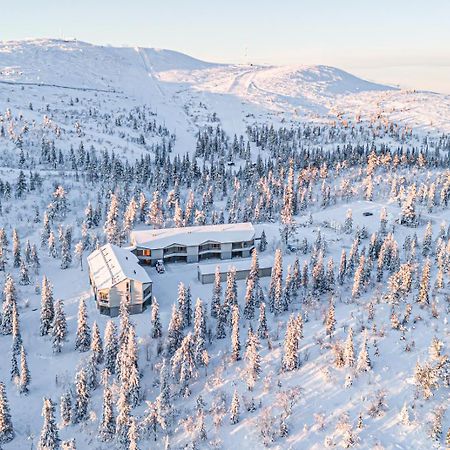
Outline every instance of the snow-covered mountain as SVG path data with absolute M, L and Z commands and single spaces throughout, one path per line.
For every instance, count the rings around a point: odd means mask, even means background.
M 93 45 L 78 41 L 48 40 L 29 40 L 0 42 L 0 81 L 11 83 L 34 83 L 86 89 L 114 91 L 153 105 L 173 129 L 192 131 L 192 126 L 200 123 L 206 114 L 216 113 L 221 118 L 224 128 L 231 132 L 242 132 L 247 124 L 257 121 L 280 122 L 306 120 L 327 121 L 345 118 L 371 121 L 383 119 L 406 123 L 411 127 L 446 131 L 450 129 L 450 96 L 427 92 L 407 91 L 363 80 L 337 68 L 325 66 L 273 66 L 220 64 L 205 62 L 175 51 L 146 48 L 120 48 Z

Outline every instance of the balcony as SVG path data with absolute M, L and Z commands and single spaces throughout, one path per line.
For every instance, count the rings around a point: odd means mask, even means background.
M 232 244 L 232 250 L 245 250 L 254 247 L 254 240 L 250 240 L 252 241 L 247 241 L 235 243 Z
M 187 251 L 186 247 L 182 246 L 175 246 L 173 247 L 165 248 L 163 252 L 164 257 L 177 254 L 177 255 L 181 254 L 182 255 L 187 253 Z

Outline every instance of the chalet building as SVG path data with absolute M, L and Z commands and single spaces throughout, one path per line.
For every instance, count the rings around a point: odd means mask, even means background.
M 90 254 L 87 259 L 89 270 L 90 281 L 98 308 L 100 313 L 112 316 L 117 316 L 119 312 L 119 308 L 122 300 L 128 301 L 130 313 L 140 313 L 151 303 L 152 293 L 152 282 L 145 269 L 140 266 L 138 258 L 128 250 L 111 244 L 107 244 Z
M 175 228 L 139 230 L 131 232 L 131 240 L 132 250 L 142 264 L 154 265 L 156 261 L 161 260 L 166 263 L 178 261 L 192 263 L 212 259 L 230 259 L 236 257 L 249 257 L 255 245 L 255 231 L 252 223 L 239 223 Z

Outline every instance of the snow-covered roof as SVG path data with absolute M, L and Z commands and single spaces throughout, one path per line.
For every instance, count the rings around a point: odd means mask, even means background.
M 255 235 L 255 230 L 251 223 L 248 222 L 244 223 L 211 225 L 175 228 L 138 230 L 131 233 L 131 241 L 134 246 L 143 248 L 154 249 L 161 249 L 172 245 L 191 246 L 196 246 L 208 242 L 229 243 L 247 241 L 254 239 Z
M 147 273 L 138 263 L 138 258 L 128 250 L 111 244 L 107 244 L 95 251 L 88 256 L 87 260 L 93 281 L 98 289 L 107 289 L 126 279 L 130 279 L 150 284 L 151 280 Z
M 218 266 L 219 268 L 219 273 L 228 273 L 234 267 L 238 273 L 240 271 L 250 270 L 252 261 L 251 257 L 246 259 L 236 259 L 222 263 L 217 264 L 198 264 L 198 271 L 201 275 L 214 274 Z M 259 268 L 262 269 L 272 268 L 273 264 L 273 258 L 269 257 L 264 258 L 258 260 Z

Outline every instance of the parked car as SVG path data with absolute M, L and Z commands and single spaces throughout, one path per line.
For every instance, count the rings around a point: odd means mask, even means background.
M 164 264 L 162 260 L 157 260 L 155 267 L 157 273 L 161 274 L 165 272 L 165 268 Z

